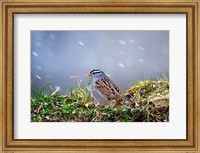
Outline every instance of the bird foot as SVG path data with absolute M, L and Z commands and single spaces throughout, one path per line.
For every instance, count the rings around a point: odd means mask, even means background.
M 115 99 L 111 101 L 116 104 L 113 106 L 116 107 L 117 107 L 119 103 L 119 101 Z
M 108 101 L 106 101 L 100 106 L 102 107 L 106 105 Z

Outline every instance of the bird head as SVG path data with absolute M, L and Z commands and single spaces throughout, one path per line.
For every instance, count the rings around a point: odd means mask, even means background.
M 91 77 L 94 76 L 104 74 L 104 72 L 98 69 L 95 69 L 91 71 L 89 71 L 91 72 L 87 75 Z

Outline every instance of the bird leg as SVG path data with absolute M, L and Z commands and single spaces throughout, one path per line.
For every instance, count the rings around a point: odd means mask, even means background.
M 115 103 L 115 107 L 117 107 L 119 103 L 120 102 L 116 99 L 115 99 L 111 102 Z
M 103 107 L 104 106 L 107 104 L 108 100 L 106 100 L 101 106 Z

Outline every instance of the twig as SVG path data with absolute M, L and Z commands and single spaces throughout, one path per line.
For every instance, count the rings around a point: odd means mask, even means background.
M 91 122 L 95 122 L 94 121 L 97 117 L 96 115 L 92 120 Z
M 42 108 L 42 105 L 40 105 L 37 110 L 37 115 L 39 113 Z
M 50 95 L 53 96 L 58 92 L 60 88 L 58 88 Z

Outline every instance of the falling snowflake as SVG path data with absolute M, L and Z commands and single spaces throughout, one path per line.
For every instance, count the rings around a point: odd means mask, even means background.
M 144 48 L 140 46 L 139 45 L 138 49 L 143 50 L 144 50 Z
M 54 40 L 56 37 L 53 33 L 50 33 L 49 36 L 50 39 Z
M 36 66 L 36 69 L 41 70 L 42 70 L 41 66 Z
M 33 51 L 32 54 L 37 57 L 39 55 L 37 53 Z
M 35 76 L 40 80 L 43 79 L 38 75 Z
M 121 51 L 120 52 L 121 55 L 125 55 L 125 52 Z
M 132 39 L 129 39 L 129 42 L 133 44 L 136 42 Z
M 120 66 L 122 68 L 126 67 L 124 65 L 124 63 L 123 65 L 120 61 L 118 64 L 118 66 Z
M 35 44 L 37 47 L 40 47 L 42 44 L 38 42 Z
M 80 44 L 82 46 L 84 46 L 84 43 L 80 41 L 77 43 Z
M 80 78 L 77 76 L 70 76 L 70 78 Z
M 126 45 L 126 42 L 122 40 L 121 40 L 118 42 L 122 45 Z
M 145 61 L 143 60 L 145 59 L 141 58 L 140 57 L 139 62 L 143 63 Z

